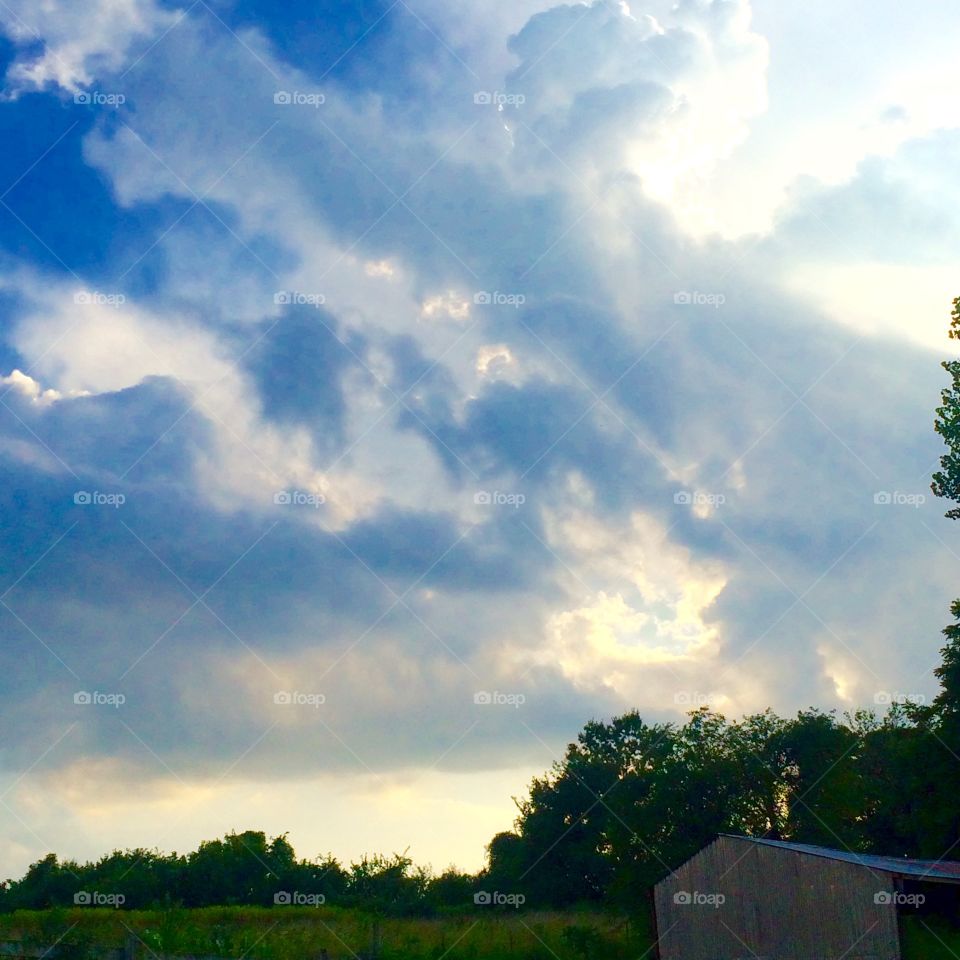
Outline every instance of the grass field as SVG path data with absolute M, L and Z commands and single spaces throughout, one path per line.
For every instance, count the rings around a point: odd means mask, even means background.
M 905 960 L 960 960 L 960 931 L 944 922 L 933 919 L 922 919 L 913 917 L 904 919 L 902 945 Z
M 323 906 L 314 908 L 286 907 L 265 908 L 227 907 L 190 910 L 135 911 L 89 908 L 17 912 L 0 916 L 0 940 L 20 940 L 45 947 L 59 941 L 65 960 L 83 960 L 92 955 L 92 947 L 120 947 L 131 934 L 136 939 L 138 960 L 163 956 L 212 956 L 258 960 L 317 960 L 325 949 L 330 959 L 378 957 L 382 960 L 598 960 L 623 960 L 642 957 L 652 944 L 645 923 L 595 911 L 549 912 L 493 912 L 484 908 L 433 919 L 378 919 L 360 910 Z
M 357 909 L 324 906 L 316 908 L 284 907 L 269 908 L 222 907 L 187 910 L 130 911 L 84 907 L 0 914 L 0 940 L 20 940 L 39 947 L 59 946 L 62 960 L 91 960 L 98 947 L 120 947 L 132 936 L 138 960 L 155 960 L 162 956 L 243 958 L 253 960 L 318 960 L 325 955 L 331 960 L 442 960 L 636 960 L 652 956 L 652 939 L 645 922 L 592 910 L 557 912 L 464 912 L 433 919 L 379 919 Z M 960 932 L 941 921 L 906 918 L 903 929 L 904 960 L 960 960 Z

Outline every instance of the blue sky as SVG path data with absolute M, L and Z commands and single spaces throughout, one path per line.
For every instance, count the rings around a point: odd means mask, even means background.
M 922 22 L 893 2 L 785 5 L 737 0 L 552 5 L 548 2 L 245 3 L 99 0 L 86 4 L 0 4 L 0 131 L 0 426 L 2 711 L 0 855 L 12 875 L 51 849 L 81 858 L 125 845 L 183 849 L 232 828 L 288 832 L 302 855 L 405 850 L 420 862 L 479 867 L 485 841 L 513 821 L 512 797 L 552 763 L 586 720 L 636 708 L 651 719 L 676 719 L 707 700 L 729 716 L 764 709 L 877 707 L 893 696 L 929 696 L 953 587 L 957 541 L 927 487 L 940 450 L 932 428 L 956 272 L 960 114 L 953 96 L 960 13 L 939 1 Z

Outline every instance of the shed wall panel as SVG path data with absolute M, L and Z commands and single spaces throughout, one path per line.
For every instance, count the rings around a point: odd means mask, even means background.
M 896 905 L 876 902 L 876 893 L 895 891 L 894 879 L 889 873 L 853 864 L 722 836 L 655 887 L 655 902 L 662 960 L 886 960 L 900 960 Z

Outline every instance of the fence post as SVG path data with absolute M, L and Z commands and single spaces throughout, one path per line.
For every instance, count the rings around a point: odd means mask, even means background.
M 124 945 L 123 952 L 123 960 L 136 960 L 136 954 L 137 938 L 133 933 L 128 932 Z

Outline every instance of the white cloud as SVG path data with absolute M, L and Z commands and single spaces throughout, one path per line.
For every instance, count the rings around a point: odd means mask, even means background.
M 644 701 L 663 709 L 673 706 L 669 692 L 677 688 L 681 674 L 690 675 L 690 664 L 707 673 L 720 652 L 720 634 L 706 619 L 711 607 L 724 588 L 728 577 L 719 564 L 697 560 L 689 550 L 670 542 L 665 529 L 654 518 L 634 512 L 627 531 L 582 510 L 571 509 L 548 519 L 549 546 L 561 552 L 575 579 L 568 585 L 571 595 L 581 597 L 579 606 L 554 612 L 545 625 L 545 645 L 531 655 L 538 661 L 554 663 L 576 684 L 609 686 L 626 704 Z M 675 683 L 659 690 L 651 686 L 648 667 L 667 666 L 658 675 L 673 673 Z
M 710 214 L 709 182 L 716 167 L 748 135 L 748 122 L 766 109 L 767 45 L 750 27 L 750 6 L 747 2 L 681 4 L 658 20 L 648 15 L 634 16 L 612 0 L 603 0 L 588 6 L 559 6 L 532 19 L 511 44 L 522 61 L 509 77 L 510 90 L 525 94 L 526 102 L 510 114 L 510 124 L 532 157 L 542 160 L 544 142 L 561 163 L 547 165 L 548 170 L 566 164 L 580 177 L 589 177 L 596 168 L 607 174 L 620 170 L 640 176 L 646 195 L 668 205 L 681 224 L 698 229 Z M 523 135 L 529 125 L 534 137 Z
M 0 376 L 0 384 L 10 386 L 29 399 L 30 403 L 42 406 L 48 405 L 58 400 L 63 396 L 59 391 L 52 389 L 44 389 L 39 382 L 18 369 L 14 369 L 8 376 Z
M 503 376 L 517 366 L 517 360 L 507 344 L 486 344 L 481 347 L 477 354 L 475 368 L 478 374 L 482 377 L 494 378 Z
M 957 295 L 957 272 L 953 267 L 882 263 L 854 264 L 819 263 L 796 264 L 789 272 L 784 285 L 798 297 L 810 300 L 837 322 L 868 336 L 882 336 L 908 340 L 942 354 L 957 352 L 957 345 L 947 339 L 951 300 Z
M 454 291 L 450 291 L 445 293 L 433 295 L 423 302 L 420 312 L 420 317 L 427 320 L 446 319 L 458 322 L 467 322 L 470 318 L 471 302 L 462 295 Z
M 100 76 L 117 71 L 126 64 L 129 51 L 136 42 L 151 38 L 173 26 L 180 17 L 179 13 L 163 9 L 151 0 L 89 0 L 80 4 L 55 0 L 8 0 L 0 8 L 0 23 L 7 34 L 19 44 L 32 44 L 42 40 L 43 51 L 35 55 L 24 55 L 8 69 L 7 81 L 13 92 L 58 86 L 72 94 L 88 86 Z M 112 89 L 108 93 L 123 93 Z
M 229 372 L 222 345 L 211 334 L 197 328 L 187 317 L 161 316 L 118 293 L 93 291 L 67 284 L 51 283 L 49 279 L 30 273 L 15 278 L 22 294 L 33 300 L 12 338 L 30 364 L 64 391 L 108 392 L 135 385 L 148 376 L 170 376 L 186 382 L 211 386 Z

